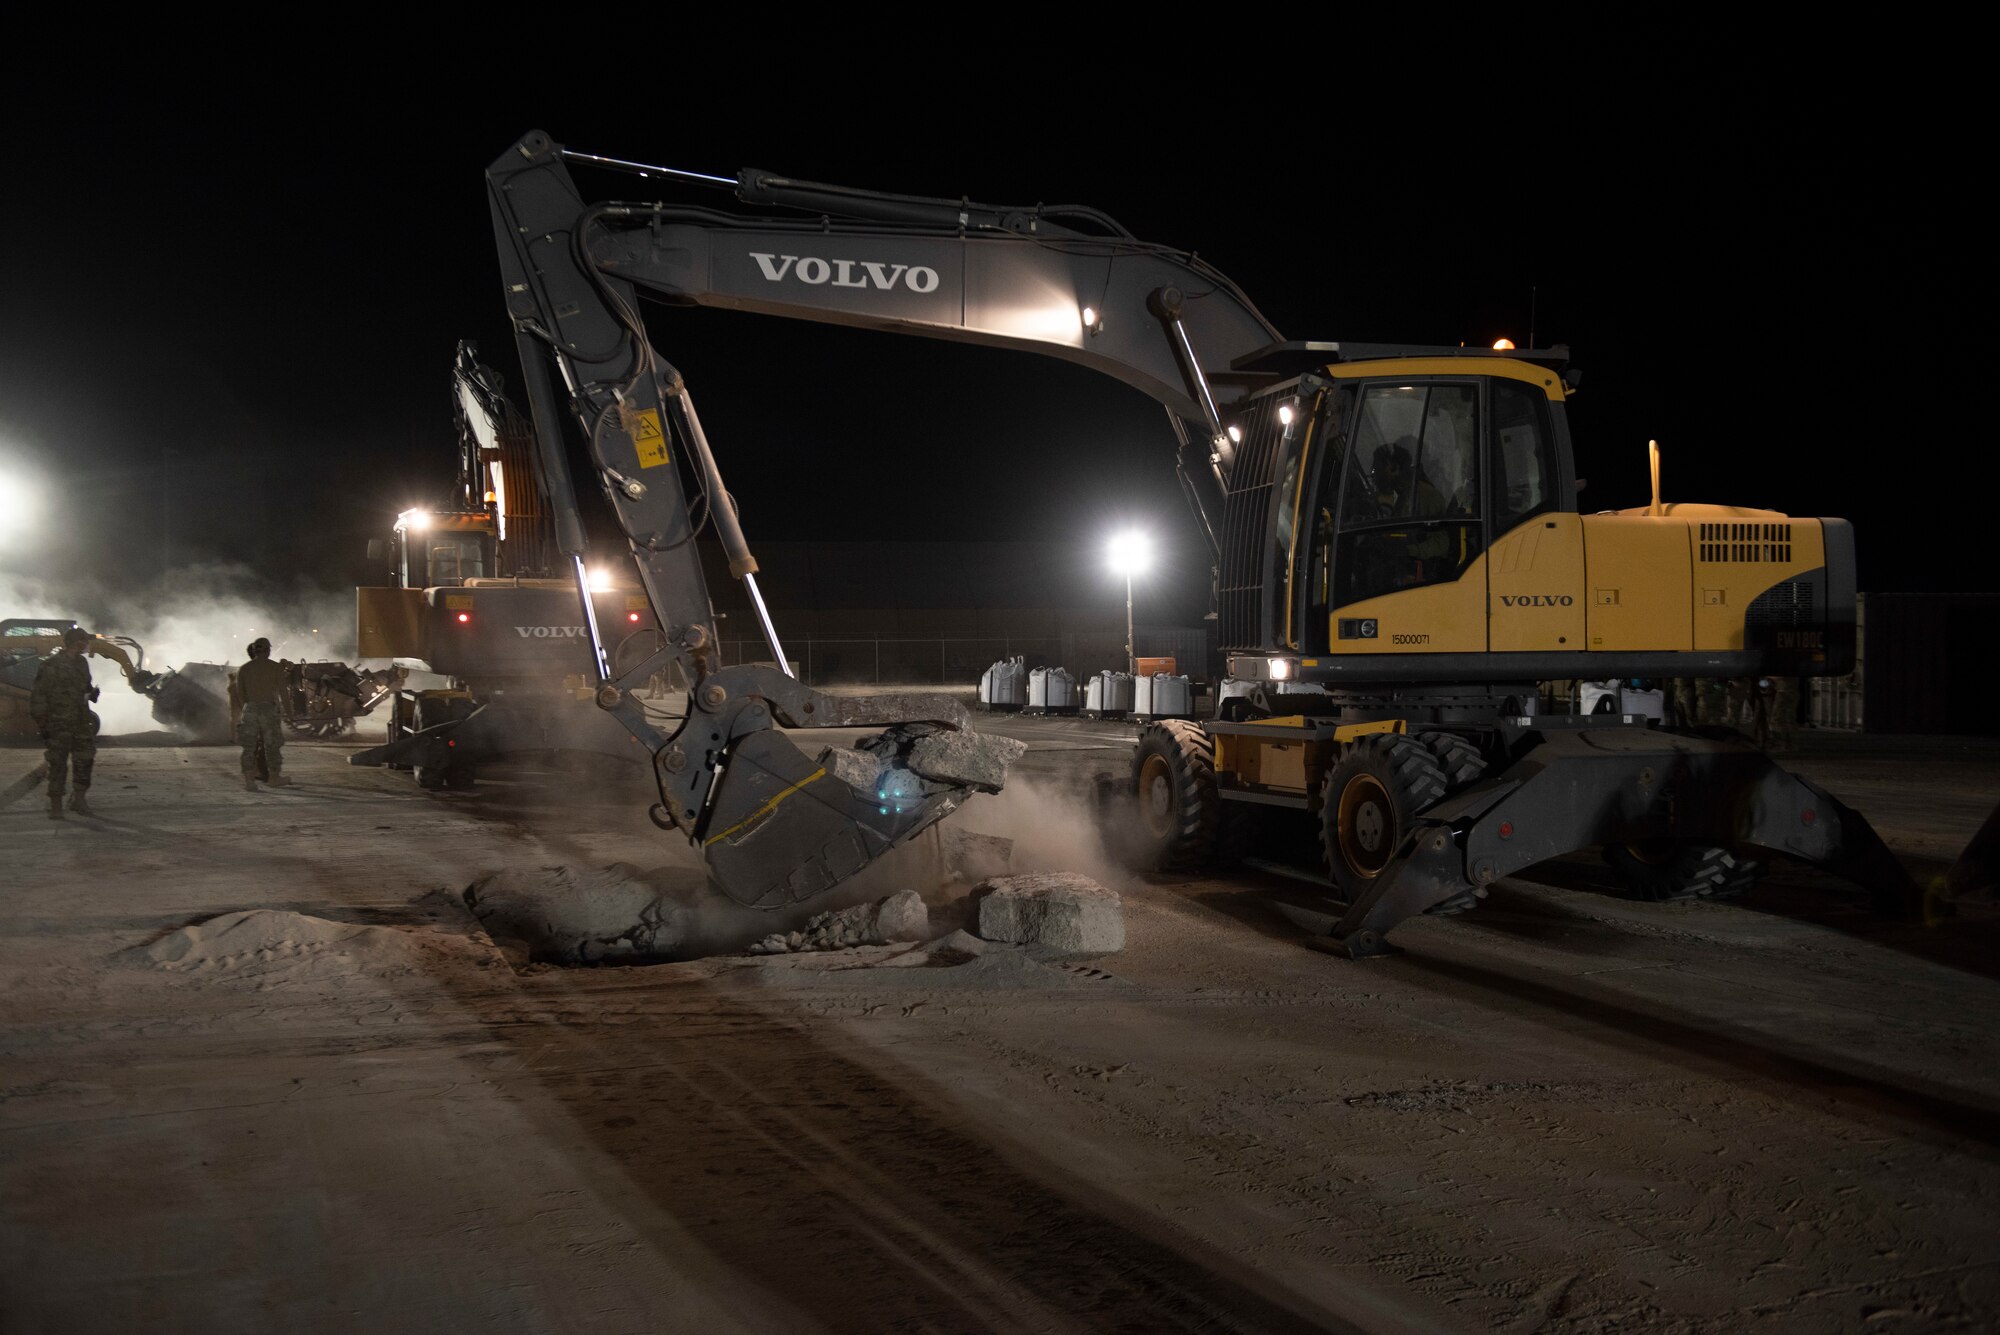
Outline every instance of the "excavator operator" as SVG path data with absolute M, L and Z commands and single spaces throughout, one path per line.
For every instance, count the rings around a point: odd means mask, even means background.
M 1379 446 L 1374 453 L 1372 474 L 1379 514 L 1386 518 L 1436 519 L 1447 515 L 1447 502 L 1442 494 L 1413 463 L 1414 440 L 1406 435 L 1395 442 Z M 1413 535 L 1399 547 L 1399 558 L 1412 563 L 1409 572 L 1389 582 L 1394 587 L 1408 587 L 1426 582 L 1426 563 L 1434 565 L 1450 553 L 1454 537 L 1442 527 Z

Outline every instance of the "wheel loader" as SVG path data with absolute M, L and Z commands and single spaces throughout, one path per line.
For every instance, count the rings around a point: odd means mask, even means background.
M 350 764 L 405 769 L 426 789 L 473 787 L 482 761 L 524 751 L 588 750 L 643 762 L 643 754 L 623 728 L 590 703 L 597 684 L 574 649 L 585 639 L 585 617 L 570 583 L 550 575 L 554 557 L 546 508 L 525 427 L 496 372 L 479 360 L 477 345 L 465 341 L 458 348 L 451 377 L 460 469 L 446 504 L 412 507 L 397 516 L 391 536 L 370 543 L 370 558 L 390 571 L 391 583 L 357 589 L 358 645 L 363 658 L 388 658 L 446 679 L 442 684 L 406 686 L 407 671 L 396 669 L 393 685 L 378 674 L 348 687 L 387 704 L 386 743 L 350 755 Z M 632 589 L 591 589 L 587 613 L 612 641 L 614 663 L 659 639 L 649 605 Z M 305 680 L 295 673 L 295 708 L 311 705 Z
M 1412 915 L 1472 908 L 1497 879 L 1574 850 L 1601 845 L 1641 892 L 1666 896 L 1739 890 L 1766 852 L 1802 857 L 1903 903 L 1914 887 L 1862 818 L 1731 733 L 1665 729 L 1632 714 L 1569 714 L 1544 707 L 1540 681 L 1845 674 L 1854 656 L 1855 542 L 1846 522 L 1737 506 L 1663 503 L 1627 512 L 1582 514 L 1565 409 L 1581 378 L 1566 348 L 1502 350 L 1285 340 L 1229 278 L 1191 253 L 1144 241 L 1087 205 L 993 206 L 808 183 L 753 169 L 722 177 L 571 151 L 537 130 L 501 154 L 486 175 L 506 308 L 514 327 L 558 535 L 587 614 L 581 527 L 567 464 L 564 423 L 582 439 L 666 639 L 658 654 L 615 674 L 597 627 L 585 616 L 597 698 L 652 754 L 662 797 L 654 818 L 702 846 L 715 879 L 746 902 L 771 904 L 819 892 L 951 810 L 966 789 L 910 766 L 911 740 L 958 726 L 921 701 L 884 701 L 864 712 L 802 687 L 778 669 L 719 666 L 707 589 L 690 544 L 713 529 L 783 665 L 777 630 L 685 379 L 649 342 L 638 297 L 1036 352 L 1112 375 L 1165 407 L 1180 481 L 1212 556 L 1216 618 L 1232 681 L 1213 719 L 1152 724 L 1141 733 L 1123 797 L 1150 862 L 1185 869 L 1237 857 L 1276 826 L 1318 838 L 1331 880 L 1325 943 L 1357 958 L 1386 951 L 1385 933 Z M 805 756 L 781 730 L 842 722 L 903 722 L 865 767 Z M 688 715 L 668 733 L 633 705 L 631 687 L 671 661 L 693 685 Z M 588 204 L 570 168 L 636 176 L 657 199 Z

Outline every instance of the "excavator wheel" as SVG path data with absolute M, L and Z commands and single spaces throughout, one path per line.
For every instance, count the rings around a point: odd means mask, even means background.
M 1661 902 L 1699 898 L 1731 898 L 1744 892 L 1759 879 L 1762 869 L 1758 863 L 1740 858 L 1722 847 L 1675 840 L 1627 841 L 1605 846 L 1604 858 L 1623 884 L 1622 898 L 1649 902 Z
M 1195 870 L 1210 863 L 1217 853 L 1217 835 L 1223 819 L 1215 784 L 1213 740 L 1199 724 L 1180 719 L 1150 723 L 1140 735 L 1133 763 L 1133 785 L 1137 806 L 1136 830 L 1139 860 L 1155 869 L 1175 871 Z
M 1487 768 L 1484 754 L 1476 743 L 1460 734 L 1445 732 L 1426 732 L 1418 735 L 1418 739 L 1437 761 L 1445 777 L 1448 795 L 1461 791 L 1481 777 Z M 1477 891 L 1467 890 L 1426 909 L 1425 914 L 1432 916 L 1454 916 L 1477 906 L 1481 898 Z
M 1485 759 L 1478 745 L 1462 735 L 1446 732 L 1427 732 L 1418 735 L 1417 739 L 1435 758 L 1446 780 L 1447 793 L 1457 793 L 1481 777 L 1486 767 Z
M 1326 776 L 1322 790 L 1322 849 L 1335 886 L 1350 902 L 1358 898 L 1378 876 L 1409 833 L 1415 817 L 1447 795 L 1447 777 L 1430 749 L 1414 737 L 1390 733 L 1369 735 L 1356 742 Z

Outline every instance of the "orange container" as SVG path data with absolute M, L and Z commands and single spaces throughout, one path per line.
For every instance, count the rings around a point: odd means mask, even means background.
M 1172 655 L 1163 657 L 1139 657 L 1135 659 L 1136 675 L 1142 677 L 1149 677 L 1157 675 L 1177 675 L 1177 660 Z

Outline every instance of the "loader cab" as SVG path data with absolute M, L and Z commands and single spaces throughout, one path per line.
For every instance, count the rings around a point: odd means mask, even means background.
M 486 512 L 435 512 L 414 508 L 398 515 L 392 553 L 396 563 L 400 588 L 432 588 L 463 585 L 467 580 L 497 577 L 497 538 L 494 518 Z

